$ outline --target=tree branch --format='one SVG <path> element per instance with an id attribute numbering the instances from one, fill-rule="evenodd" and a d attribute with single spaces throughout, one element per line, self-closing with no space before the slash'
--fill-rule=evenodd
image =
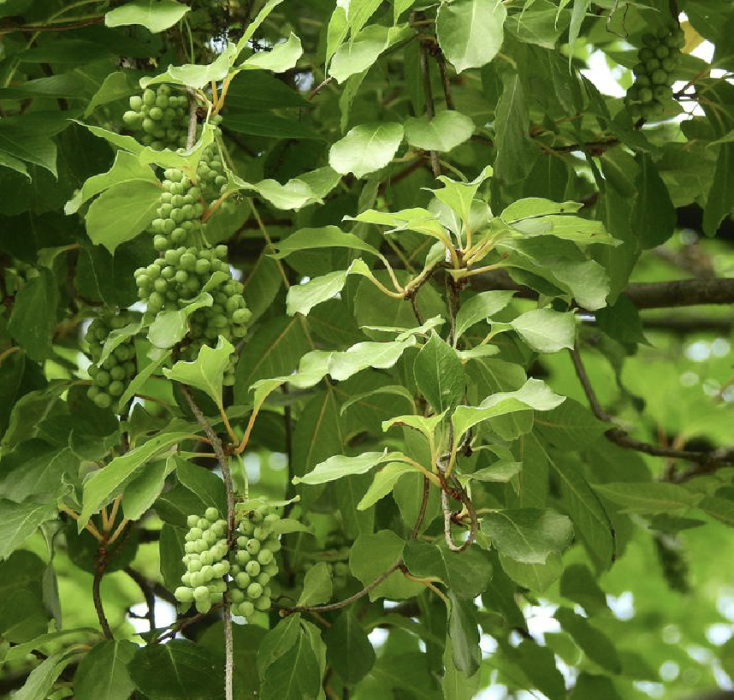
<path id="1" fill-rule="evenodd" d="M 675 481 L 684 481 L 699 475 L 713 472 L 718 468 L 727 464 L 734 464 L 734 447 L 723 448 L 710 451 L 694 451 L 661 447 L 632 438 L 623 430 L 619 428 L 612 428 L 605 433 L 606 438 L 623 448 L 628 449 L 659 457 L 687 460 L 698 464 L 691 471 L 670 478 Z M 576 373 L 583 388 L 591 409 L 595 416 L 603 422 L 611 422 L 615 420 L 601 406 L 595 394 L 577 349 L 569 350 Z"/>
<path id="2" fill-rule="evenodd" d="M 426 108 L 426 117 L 429 123 L 433 119 L 435 111 L 428 61 L 428 56 L 429 48 L 423 40 L 420 44 L 420 69 L 422 77 L 425 96 Z M 441 169 L 437 153 L 433 150 L 429 152 L 431 167 L 434 177 L 438 177 L 441 173 Z"/>
<path id="3" fill-rule="evenodd" d="M 734 303 L 734 278 L 702 278 L 649 283 L 630 283 L 624 293 L 638 309 L 671 308 L 701 305 Z M 471 277 L 471 286 L 478 291 L 494 289 L 504 289 L 516 291 L 519 296 L 526 298 L 537 298 L 538 294 L 534 290 L 514 282 L 505 270 L 494 270 Z"/>

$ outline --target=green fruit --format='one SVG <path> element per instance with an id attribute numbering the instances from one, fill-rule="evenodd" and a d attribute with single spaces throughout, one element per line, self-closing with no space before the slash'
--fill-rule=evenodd
<path id="1" fill-rule="evenodd" d="M 653 98 L 653 91 L 649 88 L 642 88 L 639 92 L 641 102 L 646 103 L 650 102 Z"/>
<path id="2" fill-rule="evenodd" d="M 663 59 L 668 56 L 670 52 L 667 46 L 663 44 L 659 44 L 654 50 L 655 54 L 658 59 Z"/>
<path id="3" fill-rule="evenodd" d="M 651 74 L 651 80 L 654 85 L 661 85 L 669 83 L 669 77 L 667 72 L 661 69 L 658 69 Z"/>
<path id="4" fill-rule="evenodd" d="M 246 550 L 253 556 L 257 555 L 261 548 L 261 544 L 259 540 L 252 538 L 247 541 Z"/>
<path id="5" fill-rule="evenodd" d="M 210 594 L 209 590 L 206 586 L 200 585 L 194 589 L 193 594 L 193 598 L 197 600 L 204 600 L 209 598 Z"/>
<path id="6" fill-rule="evenodd" d="M 263 588 L 258 582 L 252 582 L 247 588 L 246 592 L 248 599 L 255 600 L 262 595 Z"/>
<path id="7" fill-rule="evenodd" d="M 260 572 L 261 568 L 259 561 L 251 560 L 245 566 L 245 570 L 249 576 L 254 577 L 258 576 Z"/>
<path id="8" fill-rule="evenodd" d="M 185 587 L 178 587 L 174 592 L 174 596 L 179 602 L 184 603 L 190 603 L 194 598 L 194 592 L 191 588 Z"/>

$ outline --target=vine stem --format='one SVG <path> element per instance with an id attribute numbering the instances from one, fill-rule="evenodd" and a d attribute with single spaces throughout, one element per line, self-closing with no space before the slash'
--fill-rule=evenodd
<path id="1" fill-rule="evenodd" d="M 226 492 L 227 508 L 227 542 L 230 549 L 233 543 L 235 528 L 235 505 L 233 484 L 228 460 L 224 453 L 221 441 L 202 412 L 188 388 L 182 384 L 182 392 L 192 412 L 208 438 L 217 457 L 222 473 Z M 229 592 L 225 591 L 223 598 L 223 606 L 225 653 L 225 700 L 233 700 L 233 642 Z"/>

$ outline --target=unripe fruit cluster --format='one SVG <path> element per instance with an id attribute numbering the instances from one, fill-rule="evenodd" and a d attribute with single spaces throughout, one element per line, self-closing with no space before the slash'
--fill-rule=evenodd
<path id="1" fill-rule="evenodd" d="M 186 146 L 188 127 L 188 98 L 184 95 L 177 96 L 172 94 L 169 86 L 161 85 L 154 89 L 146 89 L 142 95 L 134 95 L 129 99 L 130 109 L 123 114 L 123 122 L 131 129 L 136 131 L 141 129 L 144 133 L 140 140 L 144 145 L 149 146 L 155 150 L 162 150 L 166 148 L 175 149 Z"/>
<path id="2" fill-rule="evenodd" d="M 181 581 L 183 585 L 175 590 L 174 595 L 179 602 L 186 604 L 193 603 L 199 613 L 207 613 L 214 604 L 220 603 L 227 588 L 226 576 L 230 571 L 230 564 L 228 560 L 227 527 L 226 520 L 221 519 L 217 508 L 211 507 L 206 510 L 204 518 L 191 514 L 186 521 L 189 529 L 185 537 L 185 554 L 182 560 L 186 567 L 186 571 L 182 576 Z"/>
<path id="3" fill-rule="evenodd" d="M 234 586 L 231 591 L 232 613 L 247 618 L 251 616 L 255 610 L 266 611 L 270 608 L 273 595 L 272 579 L 277 575 L 279 568 L 274 556 L 282 547 L 277 533 L 273 529 L 273 524 L 280 519 L 280 515 L 269 505 L 262 505 L 246 514 L 237 527 L 236 549 L 232 566 L 232 575 Z"/>
<path id="4" fill-rule="evenodd" d="M 148 230 L 152 234 L 155 249 L 162 252 L 184 245 L 191 245 L 201 237 L 194 235 L 201 230 L 200 218 L 205 210 L 202 200 L 202 192 L 181 170 L 170 168 L 164 171 L 163 191 L 160 196 L 160 205 L 156 211 L 157 217 L 152 222 Z"/>
<path id="5" fill-rule="evenodd" d="M 658 29 L 656 33 L 648 33 L 642 36 L 643 47 L 638 51 L 638 63 L 634 66 L 635 82 L 627 92 L 626 98 L 628 109 L 633 118 L 642 118 L 649 120 L 661 117 L 665 112 L 664 102 L 672 97 L 671 74 L 678 65 L 680 58 L 680 50 L 685 44 L 685 37 L 677 22 L 671 20 L 669 24 Z"/>
<path id="6" fill-rule="evenodd" d="M 211 144 L 204 151 L 197 168 L 197 180 L 205 201 L 210 207 L 226 191 L 228 180 L 223 162 L 218 151 L 216 144 Z M 225 200 L 222 204 L 223 209 L 228 209 L 234 205 L 230 200 Z"/>
<path id="7" fill-rule="evenodd" d="M 93 382 L 88 392 L 89 397 L 99 408 L 106 408 L 112 405 L 113 400 L 122 396 L 128 384 L 137 373 L 136 352 L 132 336 L 122 342 L 100 363 L 105 342 L 112 331 L 120 329 L 134 321 L 134 315 L 126 311 L 117 315 L 98 318 L 91 323 L 86 334 L 93 363 L 87 370 Z"/>
<path id="8" fill-rule="evenodd" d="M 203 518 L 191 514 L 186 521 L 190 531 L 186 534 L 185 554 L 182 560 L 187 570 L 182 576 L 182 585 L 175 590 L 174 597 L 184 605 L 194 604 L 198 612 L 207 613 L 213 605 L 221 602 L 225 592 L 229 588 L 232 615 L 250 618 L 256 611 L 266 611 L 270 608 L 273 595 L 272 580 L 280 570 L 274 556 L 281 547 L 277 532 L 273 531 L 273 525 L 281 516 L 270 506 L 262 505 L 245 515 L 237 526 L 235 544 L 230 553 L 227 543 L 227 524 L 216 508 L 211 507 L 207 509 Z"/>
<path id="9" fill-rule="evenodd" d="M 319 562 L 325 562 L 332 582 L 333 590 L 344 589 L 347 585 L 350 572 L 348 564 L 349 554 L 349 547 L 346 545 L 337 546 L 340 544 L 335 542 L 327 545 L 328 549 L 306 563 L 305 570 L 307 571 Z"/>

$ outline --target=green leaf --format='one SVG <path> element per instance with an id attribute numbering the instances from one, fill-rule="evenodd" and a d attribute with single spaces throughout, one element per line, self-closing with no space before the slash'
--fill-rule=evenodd
<path id="1" fill-rule="evenodd" d="M 360 535 L 356 540 L 350 550 L 349 566 L 352 574 L 366 586 L 372 583 L 394 565 L 400 558 L 406 543 L 391 530 L 383 530 L 377 533 L 368 535 Z M 398 570 L 369 592 L 369 598 L 373 601 L 381 597 L 396 600 L 400 600 L 414 596 L 423 590 L 423 586 L 419 583 L 411 582 Z"/>
<path id="2" fill-rule="evenodd" d="M 127 700 L 136 687 L 130 677 L 127 666 L 137 651 L 137 647 L 132 642 L 123 640 L 105 640 L 93 647 L 89 653 L 84 656 L 74 676 L 74 697 L 80 700 Z"/>
<path id="3" fill-rule="evenodd" d="M 174 462 L 170 459 L 151 463 L 133 480 L 125 487 L 125 496 L 122 506 L 126 518 L 132 521 L 139 520 L 151 507 L 164 488 L 166 476 L 172 471 L 175 466 Z"/>
<path id="4" fill-rule="evenodd" d="M 439 44 L 446 58 L 459 73 L 467 69 L 480 67 L 490 62 L 499 51 L 503 41 L 503 26 L 507 14 L 504 4 L 499 0 L 457 0 L 440 6 L 436 21 L 436 30 Z"/>
<path id="5" fill-rule="evenodd" d="M 58 286 L 54 275 L 50 270 L 43 268 L 36 277 L 32 278 L 16 295 L 7 329 L 10 334 L 33 360 L 40 361 L 47 359 L 52 354 L 52 340 L 56 327 L 56 318 L 58 299 Z"/>
<path id="6" fill-rule="evenodd" d="M 84 202 L 113 186 L 131 182 L 140 182 L 151 184 L 160 189 L 160 183 L 149 165 L 142 165 L 136 156 L 125 151 L 118 151 L 112 167 L 105 173 L 91 177 L 85 181 L 81 189 L 76 192 L 73 198 L 66 203 L 64 211 L 67 215 L 76 213 Z"/>
<path id="7" fill-rule="evenodd" d="M 344 175 L 351 173 L 360 178 L 385 166 L 389 163 L 395 154 L 403 138 L 403 128 L 399 123 L 391 122 L 376 122 L 360 125 L 350 130 L 345 137 L 333 144 L 329 153 L 329 164 L 335 171 Z"/>
<path id="8" fill-rule="evenodd" d="M 151 700 L 220 700 L 222 692 L 218 684 L 211 679 L 222 678 L 223 668 L 212 653 L 201 646 L 188 641 L 173 639 L 164 644 L 155 644 L 140 648 L 127 667 L 137 689 Z"/>
<path id="9" fill-rule="evenodd" d="M 295 35 L 291 33 L 285 42 L 276 44 L 270 51 L 261 51 L 254 54 L 245 60 L 239 67 L 243 69 L 257 69 L 268 70 L 277 73 L 286 71 L 294 67 L 301 56 L 303 52 L 300 39 Z"/>
<path id="10" fill-rule="evenodd" d="M 14 700 L 46 700 L 51 692 L 54 684 L 63 671 L 74 659 L 78 654 L 77 650 L 56 653 L 43 660 L 41 664 L 32 670 L 22 688 L 13 694 Z"/>
<path id="11" fill-rule="evenodd" d="M 306 572 L 304 579 L 303 589 L 296 605 L 305 607 L 317 605 L 328 602 L 332 595 L 332 586 L 330 570 L 326 562 L 318 562 Z"/>
<path id="12" fill-rule="evenodd" d="M 621 670 L 621 663 L 614 645 L 601 631 L 591 625 L 585 618 L 568 608 L 560 607 L 555 613 L 555 618 L 560 622 L 562 627 L 573 639 L 584 652 L 588 658 L 612 674 L 619 674 Z"/>
<path id="13" fill-rule="evenodd" d="M 529 439 L 540 453 L 541 458 L 547 461 L 560 486 L 562 500 L 566 510 L 574 525 L 575 534 L 583 543 L 596 567 L 601 570 L 608 568 L 612 562 L 615 550 L 614 535 L 609 517 L 598 497 L 583 475 L 583 465 L 569 454 L 563 454 L 563 461 L 554 453 L 548 450 L 534 434 Z"/>
<path id="14" fill-rule="evenodd" d="M 267 633 L 258 650 L 257 665 L 261 678 L 270 666 L 279 661 L 296 643 L 300 635 L 300 623 L 301 617 L 300 613 L 295 613 L 278 622 L 276 626 Z"/>
<path id="15" fill-rule="evenodd" d="M 287 138 L 310 139 L 322 140 L 324 137 L 303 122 L 294 120 L 268 113 L 240 114 L 228 115 L 225 123 L 227 128 L 236 133 L 282 139 Z M 228 105 L 231 98 L 232 92 L 231 89 L 227 97 Z"/>
<path id="16" fill-rule="evenodd" d="M 358 510 L 366 510 L 390 493 L 400 477 L 406 473 L 415 471 L 415 467 L 402 462 L 393 462 L 386 465 L 376 473 L 371 485 L 357 506 Z"/>
<path id="17" fill-rule="evenodd" d="M 454 427 L 455 440 L 460 440 L 467 431 L 478 423 L 490 418 L 518 411 L 530 409 L 541 411 L 547 411 L 555 408 L 563 402 L 565 397 L 554 394 L 543 381 L 535 379 L 529 379 L 521 388 L 513 392 L 498 392 L 488 397 L 478 407 L 472 406 L 458 406 L 452 416 L 452 423 Z"/>
<path id="18" fill-rule="evenodd" d="M 304 698 L 316 698 L 320 689 L 320 674 L 318 662 L 309 638 L 301 631 L 295 643 L 282 657 L 279 663 L 269 665 L 264 674 L 259 697 L 263 700 L 304 700 Z"/>
<path id="19" fill-rule="evenodd" d="M 200 308 L 212 306 L 214 298 L 207 292 L 203 291 L 195 299 L 191 300 L 182 308 L 178 310 L 166 310 L 157 314 L 148 331 L 148 338 L 155 347 L 162 349 L 172 348 L 182 340 L 188 332 L 188 317 Z"/>
<path id="20" fill-rule="evenodd" d="M 496 291 L 482 292 L 471 297 L 461 307 L 456 318 L 456 338 L 460 338 L 467 330 L 480 321 L 490 319 L 509 304 L 514 294 L 514 291 Z"/>
<path id="21" fill-rule="evenodd" d="M 83 497 L 83 507 L 78 522 L 78 532 L 82 531 L 92 515 L 142 466 L 159 452 L 181 441 L 191 437 L 191 432 L 171 432 L 157 435 L 142 445 L 114 459 L 102 469 L 95 472 L 84 484 Z"/>
<path id="22" fill-rule="evenodd" d="M 553 653 L 550 648 L 541 646 L 531 639 L 524 639 L 515 650 L 505 649 L 511 659 L 537 688 L 551 700 L 565 700 L 567 696 L 564 679 L 557 667 Z"/>
<path id="23" fill-rule="evenodd" d="M 474 675 L 479 669 L 481 661 L 481 654 L 479 645 L 480 639 L 475 613 L 476 608 L 471 602 L 457 598 L 453 590 L 449 590 L 449 598 L 451 603 L 450 608 L 448 630 L 448 636 L 451 640 L 453 662 L 458 670 L 469 676 Z"/>
<path id="24" fill-rule="evenodd" d="M 576 330 L 575 315 L 571 312 L 563 313 L 554 311 L 550 309 L 537 309 L 522 314 L 511 321 L 510 326 L 518 333 L 531 349 L 541 353 L 555 353 L 565 348 L 573 349 L 575 340 Z"/>
<path id="25" fill-rule="evenodd" d="M 455 212 L 465 224 L 470 221 L 472 205 L 476 194 L 482 183 L 492 175 L 493 169 L 488 164 L 472 182 L 458 182 L 442 175 L 436 178 L 445 185 L 443 189 L 431 190 L 436 198 L 445 204 Z"/>
<path id="26" fill-rule="evenodd" d="M 125 391 L 118 401 L 116 412 L 122 413 L 130 400 L 139 392 L 150 377 L 167 361 L 171 354 L 170 350 L 161 354 L 161 357 L 156 360 L 151 362 L 138 372 L 138 373 L 128 385 Z"/>
<path id="27" fill-rule="evenodd" d="M 596 418 L 592 412 L 571 398 L 567 398 L 560 406 L 546 413 L 541 417 L 536 417 L 535 424 L 540 435 L 558 450 L 565 451 L 577 451 L 585 448 L 593 443 L 610 427 Z"/>
<path id="28" fill-rule="evenodd" d="M 324 483 L 338 479 L 344 476 L 365 473 L 377 465 L 394 459 L 401 456 L 401 453 L 390 453 L 386 452 L 367 452 L 355 457 L 350 457 L 342 455 L 335 455 L 320 463 L 309 473 L 303 477 L 293 477 L 293 483 L 318 484 Z"/>
<path id="29" fill-rule="evenodd" d="M 23 171 L 24 167 L 18 164 L 18 161 L 24 161 L 42 167 L 57 178 L 57 148 L 55 143 L 43 129 L 31 129 L 16 123 L 10 123 L 4 118 L 0 128 L 0 152 L 3 156 L 5 166 L 12 165 L 13 169 Z"/>
<path id="30" fill-rule="evenodd" d="M 330 299 L 341 292 L 350 274 L 356 274 L 372 278 L 372 274 L 362 259 L 355 259 L 348 269 L 343 271 L 336 271 L 301 284 L 292 286 L 288 292 L 286 300 L 286 311 L 288 315 L 302 314 L 307 315 L 313 307 Z"/>
<path id="31" fill-rule="evenodd" d="M 227 506 L 226 492 L 223 479 L 208 469 L 194 464 L 178 457 L 174 457 L 177 478 L 180 484 L 187 488 L 199 498 L 205 508 L 212 507 L 216 508 L 222 517 L 226 519 Z M 127 499 L 127 489 L 124 497 Z M 203 510 L 199 515 L 203 517 Z"/>
<path id="32" fill-rule="evenodd" d="M 715 236 L 720 224 L 724 219 L 734 208 L 734 184 L 733 180 L 734 166 L 734 143 L 728 142 L 720 146 L 711 187 L 709 191 L 704 212 L 703 229 L 707 236 Z"/>
<path id="33" fill-rule="evenodd" d="M 142 25 L 153 33 L 158 33 L 166 30 L 178 23 L 185 14 L 189 12 L 189 8 L 173 0 L 135 0 L 105 13 L 105 24 L 109 27 L 136 25 Z"/>
<path id="34" fill-rule="evenodd" d="M 734 527 L 734 502 L 728 499 L 714 496 L 703 498 L 696 506 L 708 515 L 731 527 Z"/>
<path id="35" fill-rule="evenodd" d="M 598 494 L 624 507 L 625 512 L 631 512 L 655 514 L 680 511 L 695 507 L 700 499 L 699 495 L 679 485 L 668 483 L 621 483 L 596 484 L 592 486 Z"/>
<path id="36" fill-rule="evenodd" d="M 144 77 L 139 81 L 142 88 L 161 83 L 170 83 L 185 86 L 196 89 L 202 89 L 212 81 L 221 81 L 226 77 L 238 53 L 235 45 L 230 42 L 222 53 L 210 64 L 205 65 L 189 64 L 178 66 L 172 66 L 164 73 L 154 77 Z"/>
<path id="37" fill-rule="evenodd" d="M 516 583 L 538 593 L 544 593 L 563 573 L 563 562 L 559 553 L 551 553 L 545 564 L 526 564 L 500 554 L 500 563 L 506 574 Z"/>
<path id="38" fill-rule="evenodd" d="M 329 74 L 341 84 L 351 76 L 365 71 L 373 65 L 383 51 L 410 34 L 406 25 L 390 27 L 375 24 L 366 27 L 339 48 L 334 55 L 329 66 Z"/>
<path id="39" fill-rule="evenodd" d="M 450 636 L 446 637 L 446 647 L 443 656 L 443 661 L 445 669 L 444 676 L 442 682 L 442 689 L 445 700 L 472 700 L 479 689 L 481 681 L 481 675 L 478 673 L 468 678 L 462 671 L 460 671 L 454 661 L 454 654 L 452 641 Z"/>
<path id="40" fill-rule="evenodd" d="M 511 184 L 526 177 L 530 172 L 539 153 L 529 136 L 529 118 L 521 79 L 518 74 L 505 73 L 502 77 L 504 88 L 496 109 L 495 125 L 497 152 L 494 168 L 495 175 L 506 183 Z"/>
<path id="41" fill-rule="evenodd" d="M 331 354 L 328 364 L 328 372 L 335 381 L 343 381 L 366 368 L 371 367 L 379 369 L 386 369 L 392 367 L 400 358 L 406 349 L 416 344 L 415 338 L 411 336 L 407 341 L 373 342 L 369 341 L 356 344 L 344 352 L 335 353 Z"/>
<path id="42" fill-rule="evenodd" d="M 354 685 L 364 678 L 374 665 L 376 657 L 375 652 L 355 613 L 348 607 L 324 633 L 324 639 L 327 649 L 327 659 L 328 663 L 346 684 Z"/>
<path id="43" fill-rule="evenodd" d="M 219 336 L 216 349 L 203 344 L 196 360 L 191 362 L 178 361 L 170 370 L 164 369 L 164 373 L 168 378 L 191 386 L 204 392 L 221 408 L 222 404 L 222 396 L 223 376 L 229 364 L 234 348 L 223 336 Z"/>
<path id="44" fill-rule="evenodd" d="M 281 259 L 297 251 L 327 248 L 346 248 L 364 251 L 381 258 L 379 251 L 354 234 L 345 233 L 335 226 L 327 226 L 322 228 L 304 228 L 273 245 L 274 251 L 270 256 L 276 259 Z"/>
<path id="45" fill-rule="evenodd" d="M 448 152 L 469 139 L 474 131 L 474 123 L 468 116 L 456 111 L 445 110 L 438 113 L 431 121 L 425 116 L 407 119 L 404 126 L 405 132 L 405 139 L 410 146 L 429 151 Z"/>
<path id="46" fill-rule="evenodd" d="M 583 672 L 578 677 L 574 686 L 572 698 L 575 700 L 579 700 L 583 698 L 593 698 L 596 700 L 623 700 L 619 694 L 612 679 L 605 676 L 597 675 L 593 675 L 589 673 Z M 626 663 L 624 667 L 626 671 Z"/>
<path id="47" fill-rule="evenodd" d="M 462 364 L 455 350 L 451 347 L 437 334 L 433 332 L 430 339 L 421 349 L 415 359 L 414 366 L 414 374 L 417 387 L 432 406 L 436 413 L 442 413 L 459 402 L 464 395 L 466 387 L 466 380 Z"/>
<path id="48" fill-rule="evenodd" d="M 91 242 L 104 246 L 112 254 L 119 245 L 134 238 L 146 229 L 156 216 L 156 210 L 160 204 L 161 185 L 157 181 L 135 180 L 121 183 L 108 189 L 91 204 L 86 216 L 86 230 Z"/>
<path id="49" fill-rule="evenodd" d="M 608 608 L 605 594 L 601 589 L 597 580 L 588 567 L 582 564 L 572 564 L 564 570 L 560 585 L 560 592 L 562 596 L 582 606 L 588 615 L 607 612 Z"/>
<path id="50" fill-rule="evenodd" d="M 675 209 L 672 203 L 668 189 L 649 155 L 641 152 L 636 159 L 640 169 L 635 184 L 637 195 L 634 202 L 631 221 L 632 229 L 639 234 L 641 246 L 646 249 L 652 248 L 664 243 L 672 236 L 676 226 L 677 220 Z"/>
<path id="51" fill-rule="evenodd" d="M 452 552 L 446 548 L 418 540 L 411 540 L 406 545 L 404 551 L 405 563 L 412 575 L 419 577 L 427 577 L 431 576 L 440 578 L 457 597 L 471 600 L 484 591 L 492 576 L 492 567 L 485 553 L 475 546 L 461 553 Z"/>
<path id="52" fill-rule="evenodd" d="M 522 563 L 533 564 L 545 564 L 551 553 L 564 551 L 571 543 L 573 536 L 573 527 L 569 518 L 552 510 L 529 509 L 512 509 L 487 513 L 483 516 L 481 527 L 492 543 L 502 555 Z"/>
<path id="53" fill-rule="evenodd" d="M 0 499 L 0 560 L 5 560 L 17 549 L 22 546 L 26 539 L 35 532 L 41 524 L 56 517 L 57 510 L 54 504 L 43 504 L 27 502 L 18 503 L 5 499 Z"/>

